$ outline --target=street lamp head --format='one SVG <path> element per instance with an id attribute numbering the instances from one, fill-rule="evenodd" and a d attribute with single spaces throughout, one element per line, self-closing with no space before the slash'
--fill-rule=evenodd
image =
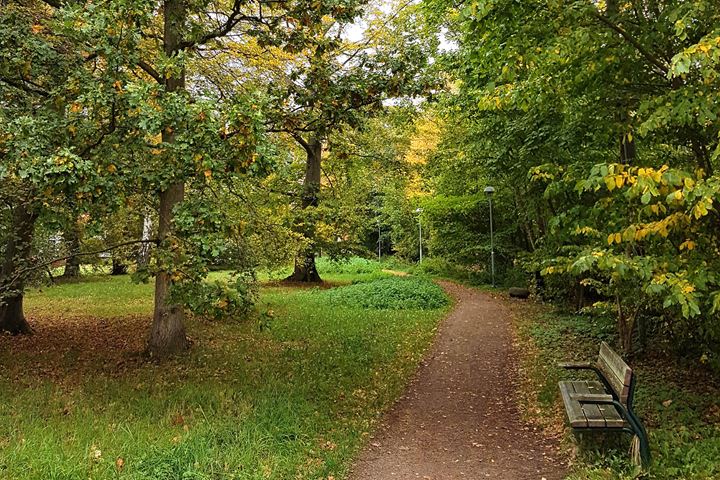
<path id="1" fill-rule="evenodd" d="M 484 193 L 489 197 L 493 195 L 495 192 L 495 191 L 494 187 L 490 186 L 489 186 L 484 189 Z"/>

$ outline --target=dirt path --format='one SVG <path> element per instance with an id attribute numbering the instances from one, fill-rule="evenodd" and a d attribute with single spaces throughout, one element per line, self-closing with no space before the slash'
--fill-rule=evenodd
<path id="1" fill-rule="evenodd" d="M 520 422 L 516 401 L 505 396 L 514 392 L 515 370 L 512 353 L 509 315 L 502 305 L 486 294 L 445 281 L 442 287 L 457 300 L 457 306 L 441 328 L 432 351 L 411 386 L 386 419 L 385 424 L 372 440 L 357 462 L 349 479 L 355 480 L 421 479 L 428 480 L 481 479 L 487 478 L 515 480 L 532 479 L 562 479 L 564 469 L 555 456 L 555 445 Z"/>

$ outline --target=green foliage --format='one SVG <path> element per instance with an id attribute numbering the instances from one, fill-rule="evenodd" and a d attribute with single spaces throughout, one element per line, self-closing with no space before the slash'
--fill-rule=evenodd
<path id="1" fill-rule="evenodd" d="M 254 278 L 246 274 L 231 276 L 225 280 L 217 280 L 210 282 L 200 282 L 192 284 L 185 283 L 180 285 L 176 285 L 173 294 L 184 300 L 183 305 L 191 312 L 202 317 L 218 320 L 230 318 L 236 320 L 246 319 L 248 315 L 252 310 L 255 304 L 257 295 L 257 287 Z"/>
<path id="2" fill-rule="evenodd" d="M 334 274 L 361 274 L 374 273 L 382 270 L 385 267 L 379 262 L 359 257 L 353 257 L 346 259 L 333 260 L 326 257 L 322 257 L 317 260 L 317 267 L 320 272 Z"/>
<path id="3" fill-rule="evenodd" d="M 720 287 L 717 276 L 718 215 L 717 211 L 720 132 L 717 121 L 720 46 L 717 28 L 720 12 L 717 2 L 703 0 L 696 2 L 673 1 L 656 3 L 576 0 L 569 2 L 470 1 L 459 6 L 428 0 L 423 3 L 430 17 L 450 30 L 459 47 L 441 60 L 457 81 L 456 90 L 442 97 L 437 110 L 451 126 L 426 169 L 427 182 L 437 190 L 434 200 L 426 202 L 425 216 L 432 221 L 431 234 L 432 249 L 451 260 L 471 265 L 485 263 L 487 239 L 481 228 L 486 216 L 480 201 L 483 184 L 496 186 L 495 213 L 500 264 L 511 265 L 518 256 L 529 272 L 547 275 L 547 298 L 563 294 L 570 300 L 583 288 L 594 293 L 600 309 L 616 317 L 625 350 L 631 352 L 634 333 L 641 321 L 653 323 L 649 330 L 660 336 L 672 336 L 679 350 L 703 361 L 717 358 L 720 332 L 716 316 Z"/>
<path id="4" fill-rule="evenodd" d="M 426 279 L 413 277 L 389 277 L 323 291 L 312 292 L 312 296 L 320 297 L 332 305 L 338 307 L 380 309 L 423 310 L 437 309 L 447 306 L 450 302 L 447 296 L 442 289 L 431 281 Z"/>

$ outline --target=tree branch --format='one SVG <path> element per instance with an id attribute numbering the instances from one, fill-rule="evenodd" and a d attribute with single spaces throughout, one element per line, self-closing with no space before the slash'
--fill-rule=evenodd
<path id="1" fill-rule="evenodd" d="M 67 260 L 74 257 L 98 255 L 98 254 L 112 251 L 122 247 L 140 244 L 146 244 L 151 243 L 157 245 L 160 241 L 157 239 L 150 239 L 148 240 L 137 240 L 129 241 L 114 245 L 103 249 L 90 252 L 84 252 L 76 253 L 66 256 L 53 259 L 40 264 L 35 264 L 31 266 L 23 268 L 16 272 L 11 281 L 5 283 L 10 284 L 20 278 L 25 274 L 33 270 L 44 269 L 59 261 Z"/>
<path id="2" fill-rule="evenodd" d="M 308 142 L 299 134 L 295 132 L 287 132 L 290 136 L 298 142 L 306 151 L 310 151 L 311 148 Z"/>
<path id="3" fill-rule="evenodd" d="M 4 77 L 0 77 L 0 81 L 25 92 L 35 94 L 47 98 L 50 94 L 46 91 L 37 86 L 35 86 L 30 82 L 24 80 L 20 82 L 10 79 Z"/>
<path id="4" fill-rule="evenodd" d="M 211 40 L 225 36 L 236 26 L 241 22 L 245 21 L 258 24 L 264 24 L 262 17 L 249 16 L 241 14 L 241 9 L 244 2 L 238 0 L 234 0 L 232 9 L 230 13 L 227 17 L 224 23 L 217 28 L 194 40 L 185 40 L 179 43 L 179 49 L 188 49 L 198 45 L 205 44 Z"/>
<path id="5" fill-rule="evenodd" d="M 593 12 L 593 15 L 602 23 L 619 34 L 628 42 L 635 47 L 638 52 L 648 61 L 665 75 L 667 75 L 669 71 L 669 66 L 648 50 L 624 29 L 603 15 L 598 12 Z"/>
<path id="6" fill-rule="evenodd" d="M 146 62 L 142 60 L 138 60 L 137 65 L 160 84 L 164 83 L 161 75 L 151 65 Z"/>

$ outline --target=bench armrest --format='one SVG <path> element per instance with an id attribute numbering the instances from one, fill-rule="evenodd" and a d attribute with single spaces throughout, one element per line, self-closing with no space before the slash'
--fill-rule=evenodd
<path id="1" fill-rule="evenodd" d="M 595 370 L 596 368 L 594 365 L 588 362 L 561 362 L 563 363 L 558 363 L 558 367 L 566 369 L 575 370 L 579 370 L 586 369 Z"/>
<path id="2" fill-rule="evenodd" d="M 612 395 L 606 394 L 571 394 L 570 398 L 575 400 L 581 403 L 604 404 L 613 404 L 615 401 Z"/>

